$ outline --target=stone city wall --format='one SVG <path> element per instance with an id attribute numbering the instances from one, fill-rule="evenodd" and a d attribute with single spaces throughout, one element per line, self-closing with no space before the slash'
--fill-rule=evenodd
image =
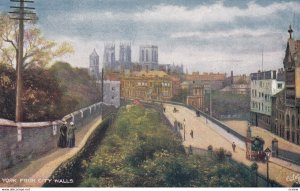
<path id="1" fill-rule="evenodd" d="M 59 120 L 49 122 L 17 123 L 8 120 L 0 119 L 0 170 L 8 168 L 13 166 L 23 161 L 32 159 L 34 157 L 39 156 L 48 152 L 57 147 L 57 144 L 59 136 L 59 129 L 63 121 Z M 97 117 L 102 114 L 102 117 L 106 116 L 115 109 L 113 106 L 109 105 L 100 102 L 79 110 L 65 116 L 63 119 L 65 119 L 69 122 L 73 121 L 79 131 L 85 125 Z"/>

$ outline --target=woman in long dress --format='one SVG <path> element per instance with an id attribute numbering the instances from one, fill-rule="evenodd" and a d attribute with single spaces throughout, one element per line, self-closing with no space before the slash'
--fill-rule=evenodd
<path id="1" fill-rule="evenodd" d="M 73 122 L 71 122 L 69 128 L 68 126 L 67 135 L 67 146 L 71 148 L 75 146 L 75 127 Z"/>
<path id="2" fill-rule="evenodd" d="M 60 128 L 60 136 L 58 142 L 58 147 L 65 148 L 67 145 L 67 128 L 65 120 Z"/>

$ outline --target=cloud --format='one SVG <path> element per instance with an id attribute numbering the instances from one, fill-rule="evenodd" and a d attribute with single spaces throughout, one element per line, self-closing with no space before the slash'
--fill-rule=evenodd
<path id="1" fill-rule="evenodd" d="M 100 64 L 102 62 L 104 42 L 116 42 L 116 51 L 118 55 L 118 43 L 132 41 L 132 57 L 133 61 L 138 61 L 138 46 L 144 44 L 155 44 L 159 46 L 159 63 L 164 64 L 170 64 L 174 62 L 186 66 L 191 70 L 220 72 L 234 70 L 238 73 L 256 72 L 261 64 L 261 52 L 264 48 L 264 61 L 265 69 L 275 69 L 281 67 L 288 33 L 284 31 L 288 28 L 287 18 L 282 16 L 295 12 L 299 15 L 300 11 L 300 3 L 295 1 L 288 2 L 284 1 L 277 3 L 273 2 L 263 6 L 255 2 L 248 3 L 243 8 L 236 6 L 226 6 L 223 2 L 219 2 L 192 7 L 187 3 L 183 5 L 172 5 L 162 4 L 140 9 L 132 9 L 125 12 L 112 9 L 97 10 L 97 7 L 90 9 L 72 10 L 58 13 L 54 20 L 52 15 L 46 15 L 48 21 L 43 23 L 44 31 L 51 37 L 58 41 L 67 40 L 74 43 L 76 51 L 74 55 L 62 58 L 75 66 L 88 67 L 89 63 L 89 55 L 95 47 L 100 57 Z"/>
<path id="2" fill-rule="evenodd" d="M 232 7 L 228 7 L 223 4 L 223 2 L 218 2 L 214 4 L 198 6 L 194 8 L 189 8 L 184 6 L 172 5 L 161 5 L 155 6 L 151 9 L 140 12 L 134 14 L 137 21 L 165 22 L 184 22 L 197 23 L 208 24 L 214 22 L 233 22 L 236 18 L 241 17 L 249 17 L 256 18 L 270 16 L 273 14 L 281 11 L 292 10 L 299 13 L 300 11 L 300 3 L 296 2 L 290 2 L 274 3 L 267 6 L 263 6 L 259 5 L 254 2 L 247 3 L 247 8 Z"/>
<path id="3" fill-rule="evenodd" d="M 238 29 L 215 31 L 206 31 L 186 32 L 178 32 L 172 33 L 170 37 L 175 39 L 180 38 L 193 38 L 204 39 L 208 39 L 215 38 L 213 39 L 220 38 L 227 38 L 246 37 L 244 38 L 251 37 L 258 37 L 267 36 L 278 35 L 282 35 L 282 32 L 278 31 L 277 32 L 272 29 L 249 29 L 241 28 L 243 29 Z"/>
<path id="4" fill-rule="evenodd" d="M 114 21 L 121 21 L 128 20 L 138 22 L 182 22 L 206 24 L 226 22 L 225 23 L 236 21 L 235 20 L 240 17 L 253 18 L 260 18 L 270 16 L 281 11 L 286 11 L 288 10 L 292 12 L 300 13 L 300 3 L 295 1 L 289 2 L 274 3 L 264 6 L 258 4 L 254 2 L 249 2 L 246 8 L 242 8 L 235 6 L 225 6 L 223 2 L 221 1 L 213 4 L 203 5 L 192 8 L 185 6 L 161 4 L 153 6 L 151 8 L 139 11 L 134 10 L 127 12 L 100 10 L 101 11 L 80 10 L 82 11 L 61 12 L 62 16 L 57 17 L 56 19 L 65 19 L 66 17 L 73 22 L 105 21 L 107 20 Z"/>

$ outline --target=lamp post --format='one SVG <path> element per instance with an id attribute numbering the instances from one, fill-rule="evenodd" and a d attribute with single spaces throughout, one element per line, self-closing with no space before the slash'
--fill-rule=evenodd
<path id="1" fill-rule="evenodd" d="M 185 118 L 183 121 L 184 134 L 184 142 L 185 140 Z"/>
<path id="2" fill-rule="evenodd" d="M 209 85 L 210 95 L 210 116 L 212 116 L 212 96 L 211 93 L 212 95 L 211 83 L 211 81 Z"/>
<path id="3" fill-rule="evenodd" d="M 271 152 L 272 151 L 268 148 L 266 148 L 264 152 L 265 152 L 266 156 L 267 166 L 267 187 L 269 187 L 269 159 Z"/>

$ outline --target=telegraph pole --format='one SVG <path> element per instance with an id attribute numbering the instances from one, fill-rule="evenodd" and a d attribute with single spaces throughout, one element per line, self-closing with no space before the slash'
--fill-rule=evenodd
<path id="1" fill-rule="evenodd" d="M 104 102 L 104 70 L 102 67 L 101 80 L 101 101 Z"/>
<path id="2" fill-rule="evenodd" d="M 10 13 L 12 17 L 9 18 L 17 20 L 19 21 L 19 23 L 18 46 L 16 55 L 17 55 L 16 61 L 17 60 L 16 70 L 17 74 L 16 89 L 16 104 L 15 121 L 20 123 L 23 119 L 23 107 L 22 103 L 23 89 L 23 75 L 22 77 L 23 69 L 23 56 L 24 36 L 24 21 L 27 20 L 32 20 L 34 19 L 29 16 L 32 15 L 36 15 L 30 10 L 34 10 L 34 8 L 32 7 L 25 7 L 25 3 L 32 3 L 35 1 L 23 0 L 11 0 L 9 1 L 17 3 L 20 5 L 16 6 L 9 6 L 14 10 L 8 13 Z"/>

